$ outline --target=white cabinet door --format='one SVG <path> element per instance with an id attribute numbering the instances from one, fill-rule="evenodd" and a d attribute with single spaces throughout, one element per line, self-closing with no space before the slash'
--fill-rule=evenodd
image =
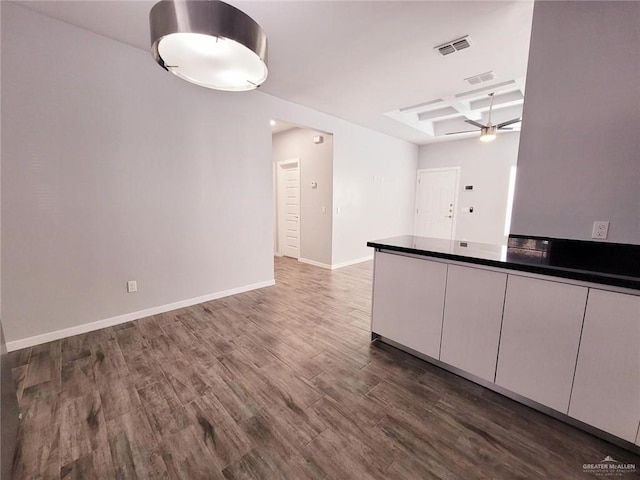
<path id="1" fill-rule="evenodd" d="M 509 275 L 507 287 L 496 377 L 496 384 L 563 413 L 567 413 L 587 295 L 587 288 L 530 278 Z"/>
<path id="2" fill-rule="evenodd" d="M 495 376 L 507 274 L 453 265 L 449 265 L 447 279 L 441 353 L 440 359 L 444 362 L 471 373 L 493 383 Z"/>
<path id="3" fill-rule="evenodd" d="M 636 442 L 640 417 L 640 297 L 636 296 L 591 289 L 589 293 L 569 412 L 570 416 L 631 442 Z"/>
<path id="4" fill-rule="evenodd" d="M 437 359 L 439 358 L 444 298 L 447 268 L 446 264 L 399 255 L 376 252 L 373 303 L 372 331 L 417 351 Z"/>

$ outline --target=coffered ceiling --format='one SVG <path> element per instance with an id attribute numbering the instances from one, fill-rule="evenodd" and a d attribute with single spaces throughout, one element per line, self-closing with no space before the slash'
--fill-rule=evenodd
<path id="1" fill-rule="evenodd" d="M 468 130 L 470 126 L 463 121 L 468 118 L 484 122 L 488 111 L 488 93 L 496 90 L 495 120 L 520 116 L 524 92 L 533 2 L 528 0 L 518 1 L 257 1 L 245 2 L 232 0 L 228 1 L 254 18 L 266 31 L 269 41 L 269 77 L 260 90 L 264 92 L 418 144 L 460 138 L 477 134 L 445 135 L 449 131 Z M 28 8 L 144 50 L 149 50 L 148 13 L 155 1 L 48 1 L 15 2 Z M 466 36 L 469 47 L 444 56 L 435 47 Z M 473 77 L 490 78 L 475 85 L 466 80 Z"/>

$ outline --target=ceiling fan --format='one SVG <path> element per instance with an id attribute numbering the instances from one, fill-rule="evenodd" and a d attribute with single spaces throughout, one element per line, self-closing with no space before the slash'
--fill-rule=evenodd
<path id="1" fill-rule="evenodd" d="M 494 96 L 495 92 L 488 94 L 491 98 L 490 106 L 487 124 L 485 125 L 470 119 L 466 119 L 465 122 L 477 127 L 480 128 L 480 140 L 484 142 L 489 142 L 495 139 L 498 130 L 513 130 L 513 128 L 505 128 L 508 126 L 520 122 L 522 118 L 516 118 L 494 125 L 491 122 L 491 118 Z M 478 130 L 469 130 L 465 131 L 452 132 L 445 134 L 448 135 L 473 132 Z"/>

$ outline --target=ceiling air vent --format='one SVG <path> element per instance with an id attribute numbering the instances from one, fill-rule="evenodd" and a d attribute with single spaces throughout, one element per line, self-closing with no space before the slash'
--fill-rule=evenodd
<path id="1" fill-rule="evenodd" d="M 440 54 L 444 56 L 466 48 L 470 47 L 470 44 L 468 40 L 468 36 L 462 37 L 435 47 L 434 48 L 438 50 Z"/>
<path id="2" fill-rule="evenodd" d="M 469 40 L 463 39 L 452 43 L 453 48 L 454 48 L 458 51 L 469 47 L 470 45 L 468 41 Z"/>
<path id="3" fill-rule="evenodd" d="M 455 52 L 456 51 L 454 47 L 450 44 L 443 46 L 438 48 L 439 52 L 444 56 Z"/>
<path id="4" fill-rule="evenodd" d="M 491 80 L 495 79 L 496 75 L 494 71 L 491 71 L 487 72 L 470 77 L 463 79 L 469 83 L 469 84 L 474 85 Z"/>

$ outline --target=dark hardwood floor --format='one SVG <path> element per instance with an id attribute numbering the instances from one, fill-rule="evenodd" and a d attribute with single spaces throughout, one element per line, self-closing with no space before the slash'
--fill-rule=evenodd
<path id="1" fill-rule="evenodd" d="M 598 463 L 606 456 L 640 466 L 639 457 L 390 347 L 369 341 L 372 261 L 331 272 L 283 258 L 275 259 L 277 285 L 11 353 L 22 418 L 19 449 L 14 464 L 15 479 L 343 479 L 559 479 L 592 478 L 583 472 L 583 463 Z M 622 480 L 640 478 L 640 474 L 624 474 Z"/>

